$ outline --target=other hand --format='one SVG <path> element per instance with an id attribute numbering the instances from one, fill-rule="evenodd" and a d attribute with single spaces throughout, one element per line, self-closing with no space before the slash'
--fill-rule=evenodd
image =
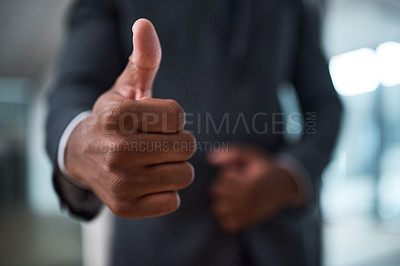
<path id="1" fill-rule="evenodd" d="M 272 157 L 269 156 L 263 151 L 251 146 L 230 146 L 228 150 L 215 151 L 210 153 L 208 157 L 210 163 L 218 167 L 218 174 L 210 189 L 212 200 L 212 204 L 211 208 L 218 220 L 222 229 L 228 232 L 237 232 L 266 221 L 276 215 L 284 208 L 296 200 L 298 193 L 297 186 L 290 174 L 275 163 Z"/>

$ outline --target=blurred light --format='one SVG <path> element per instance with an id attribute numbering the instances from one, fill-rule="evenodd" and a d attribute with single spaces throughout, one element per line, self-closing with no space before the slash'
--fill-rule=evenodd
<path id="1" fill-rule="evenodd" d="M 379 73 L 381 82 L 383 86 L 390 87 L 400 84 L 400 43 L 394 42 L 386 42 L 379 45 L 376 50 L 376 57 L 378 65 Z"/>
<path id="2" fill-rule="evenodd" d="M 378 212 L 381 218 L 386 219 L 394 218 L 400 215 L 400 196 L 399 189 L 400 181 L 398 177 L 399 172 L 393 171 L 388 172 L 383 174 L 380 179 L 378 188 L 379 198 Z"/>
<path id="3" fill-rule="evenodd" d="M 367 48 L 359 49 L 333 57 L 330 61 L 330 71 L 335 88 L 339 94 L 346 96 L 352 96 L 374 91 L 379 87 L 379 76 L 377 71 L 375 54 L 374 50 Z"/>

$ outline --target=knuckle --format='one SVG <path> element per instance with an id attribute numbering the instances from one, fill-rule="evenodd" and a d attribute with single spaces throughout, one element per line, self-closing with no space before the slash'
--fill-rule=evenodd
<path id="1" fill-rule="evenodd" d="M 113 119 L 118 118 L 118 117 L 121 113 L 121 109 L 119 104 L 111 104 L 103 108 L 102 115 L 103 119 Z"/>
<path id="2" fill-rule="evenodd" d="M 100 124 L 102 128 L 102 129 L 109 130 L 115 129 L 118 125 L 117 122 L 121 114 L 121 108 L 118 107 L 120 106 L 112 105 L 104 108 L 100 116 Z"/>
<path id="3" fill-rule="evenodd" d="M 194 169 L 192 165 L 190 163 L 186 162 L 183 164 L 182 175 L 182 184 L 184 188 L 189 186 L 193 183 L 194 179 Z"/>
<path id="4" fill-rule="evenodd" d="M 176 211 L 180 206 L 180 198 L 177 192 L 169 192 L 163 196 L 163 200 L 161 201 L 157 200 L 159 201 L 152 202 L 152 204 L 151 205 L 147 205 L 148 210 L 151 210 L 151 216 L 155 215 L 156 216 L 168 214 Z M 147 212 L 146 211 L 142 209 L 139 211 L 145 212 Z M 141 207 L 144 208 L 143 204 Z"/>
<path id="5" fill-rule="evenodd" d="M 190 159 L 194 154 L 196 150 L 196 140 L 194 136 L 190 133 L 186 131 L 184 131 L 181 135 L 180 145 L 181 151 L 184 155 L 185 159 L 186 160 Z"/>
<path id="6" fill-rule="evenodd" d="M 172 113 L 177 114 L 183 112 L 183 110 L 181 106 L 179 105 L 177 101 L 170 99 L 165 100 L 167 101 L 169 106 L 170 106 L 171 110 Z"/>
<path id="7" fill-rule="evenodd" d="M 170 112 L 169 117 L 170 128 L 175 130 L 178 131 L 182 129 L 184 125 L 184 120 L 185 118 L 184 111 L 180 105 L 174 100 L 167 100 L 168 102 Z"/>
<path id="8" fill-rule="evenodd" d="M 166 211 L 169 212 L 173 212 L 180 208 L 180 198 L 178 194 L 179 193 L 170 193 L 170 195 L 166 201 Z"/>
<path id="9" fill-rule="evenodd" d="M 126 202 L 120 200 L 114 199 L 110 205 L 109 207 L 112 212 L 117 216 L 125 218 L 127 218 L 129 214 L 129 205 L 125 203 Z"/>
<path id="10" fill-rule="evenodd" d="M 117 216 L 124 218 L 131 219 L 139 218 L 143 218 L 144 217 L 140 214 L 145 212 L 145 210 L 141 210 L 137 205 L 139 199 L 127 198 L 122 199 L 118 198 L 114 198 L 111 202 L 112 203 L 108 206 L 113 213 Z"/>
<path id="11" fill-rule="evenodd" d="M 143 198 L 143 197 L 138 199 L 137 203 L 134 207 L 135 213 L 143 217 L 152 217 L 164 215 L 174 212 L 180 207 L 180 199 L 178 194 L 175 190 L 174 192 L 165 192 L 161 197 L 155 200 L 148 201 L 148 197 L 153 197 L 149 195 Z"/>
<path id="12" fill-rule="evenodd" d="M 108 147 L 107 150 L 104 155 L 104 160 L 103 167 L 105 168 L 106 172 L 112 173 L 116 171 L 120 167 L 121 161 L 121 156 L 119 152 L 112 150 L 115 148 L 117 151 L 118 147 L 117 148 L 118 144 L 113 144 L 116 145 L 112 148 Z"/>
<path id="13" fill-rule="evenodd" d="M 190 145 L 195 147 L 196 145 L 195 146 L 196 142 L 196 139 L 193 134 L 189 133 L 187 135 L 188 140 L 187 138 L 187 141 Z"/>

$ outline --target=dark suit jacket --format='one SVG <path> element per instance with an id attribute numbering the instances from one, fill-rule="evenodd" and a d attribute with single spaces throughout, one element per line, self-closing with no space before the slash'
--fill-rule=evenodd
<path id="1" fill-rule="evenodd" d="M 157 29 L 163 50 L 163 59 L 154 87 L 154 97 L 176 99 L 187 112 L 193 113 L 196 120 L 188 128 L 194 130 L 198 142 L 235 141 L 252 143 L 272 153 L 285 152 L 290 153 L 302 162 L 312 179 L 314 190 L 313 199 L 301 209 L 284 211 L 276 218 L 238 234 L 230 235 L 221 232 L 209 209 L 208 187 L 215 174 L 215 169 L 206 163 L 204 151 L 198 151 L 192 160 L 196 174 L 195 183 L 180 193 L 182 200 L 181 209 L 170 215 L 150 219 L 128 220 L 115 217 L 113 225 L 112 265 L 239 265 L 244 264 L 267 265 L 319 265 L 321 251 L 318 197 L 321 172 L 328 161 L 336 137 L 341 115 L 341 106 L 332 85 L 326 61 L 320 49 L 318 19 L 316 9 L 298 0 L 205 0 L 201 1 L 129 0 L 82 0 L 76 2 L 71 10 L 68 23 L 69 29 L 61 57 L 53 92 L 50 98 L 50 108 L 47 126 L 47 148 L 55 167 L 54 184 L 62 204 L 71 214 L 84 219 L 92 219 L 101 207 L 101 203 L 95 195 L 68 182 L 57 170 L 56 157 L 59 139 L 68 122 L 80 112 L 91 109 L 97 97 L 112 86 L 113 82 L 123 69 L 132 50 L 131 31 L 132 22 L 141 17 L 146 17 L 152 21 Z M 241 114 L 251 121 L 252 115 L 258 112 L 266 113 L 269 124 L 273 114 L 281 112 L 276 93 L 278 84 L 283 81 L 290 81 L 296 89 L 304 117 L 310 112 L 316 113 L 315 134 L 305 134 L 297 144 L 286 144 L 281 135 L 270 130 L 264 134 L 248 133 L 243 125 L 238 127 L 233 134 L 232 129 L 236 117 Z M 229 132 L 207 132 L 204 128 L 206 113 L 211 113 L 214 121 L 220 121 L 227 112 L 232 119 Z M 258 128 L 264 128 L 265 120 L 256 122 Z"/>

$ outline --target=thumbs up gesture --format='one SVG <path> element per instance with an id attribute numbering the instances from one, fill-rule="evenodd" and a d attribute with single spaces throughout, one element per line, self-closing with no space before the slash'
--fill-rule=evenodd
<path id="1" fill-rule="evenodd" d="M 159 216 L 170 213 L 178 209 L 180 203 L 180 199 L 177 191 L 189 186 L 193 181 L 194 171 L 190 163 L 186 162 L 193 154 L 195 149 L 195 139 L 191 134 L 183 130 L 184 122 L 184 112 L 177 102 L 172 100 L 152 99 L 152 87 L 161 59 L 161 48 L 157 34 L 150 21 L 143 19 L 138 19 L 133 26 L 133 52 L 125 69 L 116 81 L 112 88 L 98 98 L 93 108 L 91 116 L 81 122 L 73 131 L 68 141 L 65 153 L 65 163 L 67 172 L 75 179 L 92 190 L 115 215 L 126 218 L 138 218 Z"/>

